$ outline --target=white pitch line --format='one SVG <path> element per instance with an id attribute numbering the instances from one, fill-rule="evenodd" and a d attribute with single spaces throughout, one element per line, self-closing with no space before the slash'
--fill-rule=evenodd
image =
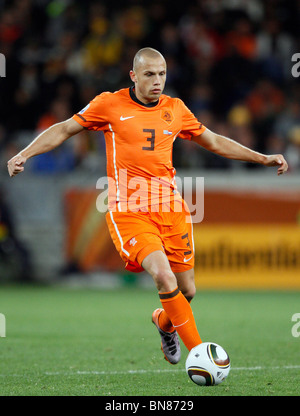
<path id="1" fill-rule="evenodd" d="M 66 376 L 89 375 L 121 375 L 142 374 L 159 373 L 157 374 L 166 373 L 174 373 L 183 372 L 186 370 L 181 368 L 182 369 L 141 369 L 137 370 L 117 371 L 98 371 L 94 370 L 88 371 L 79 371 L 67 372 L 50 372 L 48 371 L 40 373 L 39 377 L 45 375 L 48 376 Z M 232 367 L 230 371 L 251 371 L 274 370 L 281 370 L 300 369 L 300 365 L 289 365 L 285 366 L 274 366 L 268 367 L 264 366 L 246 367 Z M 0 374 L 0 377 L 28 377 L 28 374 Z"/>
<path id="2" fill-rule="evenodd" d="M 47 372 L 44 374 L 49 376 L 56 375 L 124 375 L 137 374 L 158 373 L 171 373 L 182 372 L 186 369 L 155 369 L 151 370 L 151 369 L 146 370 L 144 369 L 139 370 L 115 371 L 79 371 L 67 373 L 59 372 Z M 249 371 L 272 370 L 283 370 L 296 369 L 300 369 L 300 365 L 290 365 L 288 366 L 282 366 L 264 367 L 260 366 L 252 367 L 232 367 L 230 371 Z"/>

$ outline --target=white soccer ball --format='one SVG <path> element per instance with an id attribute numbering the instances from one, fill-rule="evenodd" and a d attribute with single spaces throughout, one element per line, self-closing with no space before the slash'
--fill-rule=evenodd
<path id="1" fill-rule="evenodd" d="M 186 371 L 192 381 L 198 385 L 209 386 L 219 384 L 225 380 L 230 371 L 230 360 L 228 355 L 224 349 L 218 344 L 210 342 L 203 342 L 192 349 L 189 353 L 186 362 Z"/>

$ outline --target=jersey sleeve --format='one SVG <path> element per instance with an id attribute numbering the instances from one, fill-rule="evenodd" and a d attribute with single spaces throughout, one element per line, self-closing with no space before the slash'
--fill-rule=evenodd
<path id="1" fill-rule="evenodd" d="M 180 104 L 182 113 L 182 128 L 178 136 L 179 137 L 183 139 L 190 140 L 192 139 L 192 137 L 198 136 L 202 134 L 206 129 L 206 128 L 187 107 L 181 100 L 178 100 Z"/>
<path id="2" fill-rule="evenodd" d="M 110 102 L 109 98 L 110 94 L 105 92 L 98 95 L 85 107 L 80 111 L 78 113 L 74 114 L 72 118 L 85 128 L 89 130 L 95 130 L 93 131 L 102 130 L 107 130 L 109 122 L 108 115 L 108 111 L 110 106 Z"/>

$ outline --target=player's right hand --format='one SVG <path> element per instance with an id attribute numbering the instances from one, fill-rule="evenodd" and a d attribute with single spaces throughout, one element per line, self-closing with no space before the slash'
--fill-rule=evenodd
<path id="1" fill-rule="evenodd" d="M 12 158 L 7 162 L 8 172 L 11 178 L 19 173 L 24 171 L 24 166 L 23 166 L 26 162 L 27 158 L 23 156 L 20 153 Z"/>

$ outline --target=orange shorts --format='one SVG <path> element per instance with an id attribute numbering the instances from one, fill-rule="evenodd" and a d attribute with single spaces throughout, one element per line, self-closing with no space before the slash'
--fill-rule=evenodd
<path id="1" fill-rule="evenodd" d="M 141 264 L 145 257 L 154 251 L 159 250 L 165 253 L 169 261 L 171 268 L 174 273 L 188 270 L 194 267 L 194 250 L 192 225 L 190 213 L 186 204 L 183 200 L 181 212 L 176 212 L 172 210 L 169 212 L 139 212 L 114 212 L 110 211 L 106 215 L 107 224 L 113 241 L 121 257 L 126 264 L 125 269 L 135 272 L 140 272 L 144 270 Z"/>

